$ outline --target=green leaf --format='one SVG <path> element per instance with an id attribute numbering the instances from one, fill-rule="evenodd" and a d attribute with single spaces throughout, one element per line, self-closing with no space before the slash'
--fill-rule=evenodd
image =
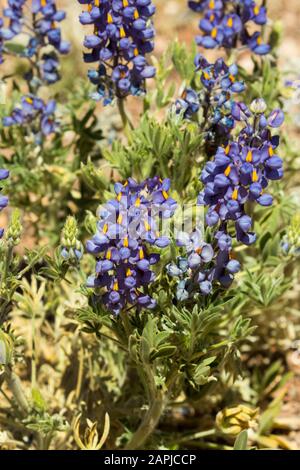
<path id="1" fill-rule="evenodd" d="M 39 389 L 35 388 L 33 388 L 31 394 L 32 392 L 32 399 L 34 407 L 38 409 L 40 411 L 44 411 L 47 409 L 47 405 Z"/>
<path id="2" fill-rule="evenodd" d="M 242 430 L 244 431 L 240 432 L 235 441 L 234 446 L 234 450 L 247 450 L 248 437 L 248 433 L 247 430 Z"/>
<path id="3" fill-rule="evenodd" d="M 5 42 L 5 48 L 10 52 L 20 55 L 25 51 L 26 47 L 23 45 L 18 43 L 10 42 Z"/>
<path id="4" fill-rule="evenodd" d="M 156 351 L 151 352 L 150 357 L 150 358 L 152 361 L 160 357 L 169 357 L 173 356 L 176 352 L 177 350 L 177 346 L 167 345 L 160 348 Z"/>

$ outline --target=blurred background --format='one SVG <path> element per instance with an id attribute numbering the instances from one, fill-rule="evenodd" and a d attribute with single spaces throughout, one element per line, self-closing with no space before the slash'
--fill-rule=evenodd
<path id="1" fill-rule="evenodd" d="M 184 41 L 188 43 L 192 42 L 198 30 L 198 20 L 197 16 L 187 8 L 187 0 L 153 0 L 158 9 L 155 18 L 155 27 L 157 32 L 155 54 L 159 55 L 165 51 L 169 41 L 173 40 L 177 37 L 180 41 Z M 280 21 L 282 26 L 283 38 L 282 44 L 279 51 L 281 61 L 284 65 L 298 60 L 298 70 L 300 75 L 300 69 L 299 65 L 300 59 L 300 2 L 297 0 L 269 0 L 268 7 L 270 12 L 269 17 L 274 21 Z M 79 4 L 77 0 L 58 0 L 58 5 L 60 5 L 67 11 L 68 17 L 68 21 L 64 23 L 65 32 L 69 39 L 75 46 L 73 53 L 80 56 L 82 48 L 82 42 L 86 29 L 81 26 L 78 21 L 78 16 L 82 10 L 82 5 Z M 81 75 L 84 74 L 84 68 L 79 60 L 73 63 L 76 67 L 76 72 Z"/>

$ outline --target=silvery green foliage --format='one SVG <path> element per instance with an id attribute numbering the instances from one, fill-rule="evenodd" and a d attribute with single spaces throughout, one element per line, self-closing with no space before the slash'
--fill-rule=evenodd
<path id="1" fill-rule="evenodd" d="M 10 175 L 0 192 L 9 197 L 9 208 L 3 207 L 5 231 L 0 242 L 0 387 L 9 400 L 0 398 L 0 424 L 7 415 L 11 418 L 5 425 L 7 443 L 0 441 L 0 447 L 40 449 L 71 449 L 89 447 L 88 435 L 95 446 L 123 449 L 247 448 L 260 447 L 262 437 L 269 436 L 281 402 L 266 404 L 289 378 L 282 361 L 273 360 L 294 346 L 300 329 L 294 320 L 299 284 L 299 215 L 295 215 L 299 162 L 297 149 L 288 137 L 289 119 L 280 131 L 280 151 L 288 177 L 273 177 L 268 188 L 274 203 L 267 207 L 248 200 L 243 209 L 253 222 L 256 240 L 250 247 L 235 240 L 234 225 L 227 227 L 235 260 L 227 259 L 222 269 L 234 268 L 230 286 L 220 283 L 224 273 L 209 280 L 213 288 L 208 293 L 201 275 L 202 291 L 195 277 L 214 269 L 221 243 L 211 226 L 204 229 L 206 256 L 202 253 L 203 246 L 179 245 L 171 233 L 166 241 L 153 231 L 152 220 L 144 218 L 142 253 L 126 237 L 116 242 L 113 238 L 115 225 L 122 228 L 125 220 L 111 221 L 109 211 L 104 214 L 98 208 L 106 202 L 118 208 L 127 192 L 129 179 L 131 218 L 137 218 L 142 207 L 148 209 L 148 200 L 167 202 L 167 209 L 173 208 L 173 201 L 192 207 L 207 183 L 199 178 L 204 169 L 212 166 L 218 147 L 225 154 L 227 136 L 233 144 L 250 116 L 242 117 L 250 106 L 256 122 L 261 121 L 261 133 L 256 136 L 272 143 L 268 127 L 280 122 L 284 90 L 276 59 L 279 32 L 274 28 L 269 41 L 273 52 L 262 59 L 254 55 L 252 75 L 240 66 L 231 68 L 231 80 L 223 63 L 207 64 L 200 56 L 201 71 L 194 68 L 195 46 L 172 43 L 159 59 L 153 59 L 156 70 L 155 83 L 143 98 L 144 110 L 132 126 L 126 100 L 117 107 L 98 108 L 90 98 L 92 87 L 85 79 L 73 80 L 73 57 L 66 59 L 65 75 L 57 97 L 59 128 L 53 136 L 45 136 L 37 144 L 31 124 L 1 128 L 0 168 L 9 169 Z M 211 73 L 217 72 L 228 97 L 235 76 L 245 84 L 245 88 L 238 86 L 238 95 L 217 103 L 211 101 Z M 20 77 L 15 77 L 12 94 L 0 110 L 2 117 L 9 115 L 21 96 Z M 120 299 L 120 294 L 127 291 L 111 280 L 113 261 L 115 278 L 140 289 L 137 295 L 130 287 L 130 296 Z M 183 278 L 188 277 L 188 296 L 184 285 L 179 285 L 184 295 L 178 297 L 178 278 L 169 275 L 170 267 Z M 214 121 L 221 106 L 226 116 L 226 132 L 220 136 L 219 121 Z M 231 126 L 228 102 L 235 101 L 234 115 L 239 124 Z M 200 100 L 187 117 L 177 106 L 195 105 L 194 98 Z M 114 2 L 117 9 L 137 2 L 141 11 L 148 1 L 134 2 Z M 226 412 L 228 408 L 239 425 L 233 430 Z M 135 298 L 152 299 L 139 309 L 134 302 Z M 238 145 L 249 145 L 249 136 L 242 133 Z M 112 295 L 109 303 L 103 300 L 108 291 Z M 246 152 L 247 163 L 252 164 L 251 155 Z M 231 174 L 226 165 L 225 177 Z M 86 282 L 92 274 L 93 284 Z M 244 426 L 251 428 L 246 436 Z M 116 297 L 119 305 L 111 305 Z"/>

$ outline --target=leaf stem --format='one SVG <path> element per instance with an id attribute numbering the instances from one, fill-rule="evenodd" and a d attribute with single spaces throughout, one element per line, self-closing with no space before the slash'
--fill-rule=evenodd
<path id="1" fill-rule="evenodd" d="M 166 397 L 163 396 L 162 392 L 159 392 L 149 408 L 141 424 L 130 440 L 127 444 L 124 450 L 132 450 L 137 449 L 143 446 L 143 445 L 156 428 L 167 403 Z"/>
<path id="2" fill-rule="evenodd" d="M 24 415 L 27 415 L 29 411 L 29 405 L 22 388 L 21 382 L 18 376 L 12 371 L 10 367 L 6 367 L 5 371 L 6 375 L 6 379 L 8 386 L 13 394 L 14 397 L 20 409 Z"/>
<path id="3" fill-rule="evenodd" d="M 128 116 L 125 109 L 124 102 L 124 98 L 117 98 L 117 104 L 121 119 L 122 120 L 123 128 L 125 131 L 129 129 L 131 130 L 133 129 L 133 125 Z"/>

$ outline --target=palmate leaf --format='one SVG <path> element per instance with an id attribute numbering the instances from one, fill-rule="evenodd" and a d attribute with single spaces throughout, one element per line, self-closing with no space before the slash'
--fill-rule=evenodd
<path id="1" fill-rule="evenodd" d="M 181 119 L 170 116 L 163 122 L 158 121 L 146 114 L 141 119 L 139 127 L 129 133 L 128 138 L 129 142 L 125 145 L 118 142 L 114 143 L 111 150 L 105 149 L 103 153 L 106 160 L 115 168 L 117 168 L 123 179 L 133 175 L 138 179 L 159 175 L 163 178 L 167 177 L 172 179 L 174 189 L 181 192 L 185 189 L 188 183 L 194 176 L 194 168 L 198 164 L 197 160 L 200 154 L 203 141 L 203 135 L 199 133 L 197 125 L 194 123 L 185 124 Z M 198 167 L 196 173 L 198 174 Z"/>
<path id="2" fill-rule="evenodd" d="M 159 331 L 157 324 L 157 319 L 153 318 L 150 315 L 144 328 L 141 336 L 139 340 L 139 346 L 140 356 L 143 362 L 152 362 L 157 359 L 163 357 L 169 357 L 176 353 L 177 347 L 170 343 L 171 331 Z"/>
<path id="3" fill-rule="evenodd" d="M 213 381 L 214 381 L 218 380 L 211 373 L 211 366 L 214 362 L 216 360 L 217 356 L 212 356 L 203 360 L 198 364 L 194 367 L 191 373 L 192 383 L 193 384 L 197 386 L 203 385 Z"/>
<path id="4" fill-rule="evenodd" d="M 279 299 L 290 286 L 291 280 L 286 278 L 282 273 L 282 269 L 280 265 L 272 274 L 272 277 L 269 273 L 261 272 L 253 272 L 247 271 L 241 287 L 241 292 L 258 304 L 264 307 L 270 306 Z"/>
<path id="5" fill-rule="evenodd" d="M 195 43 L 191 43 L 191 50 L 188 50 L 187 46 L 181 42 L 177 40 L 171 44 L 170 49 L 171 58 L 176 71 L 178 72 L 182 80 L 186 81 L 190 85 L 195 75 L 195 71 L 194 58 L 197 52 L 197 48 Z"/>

